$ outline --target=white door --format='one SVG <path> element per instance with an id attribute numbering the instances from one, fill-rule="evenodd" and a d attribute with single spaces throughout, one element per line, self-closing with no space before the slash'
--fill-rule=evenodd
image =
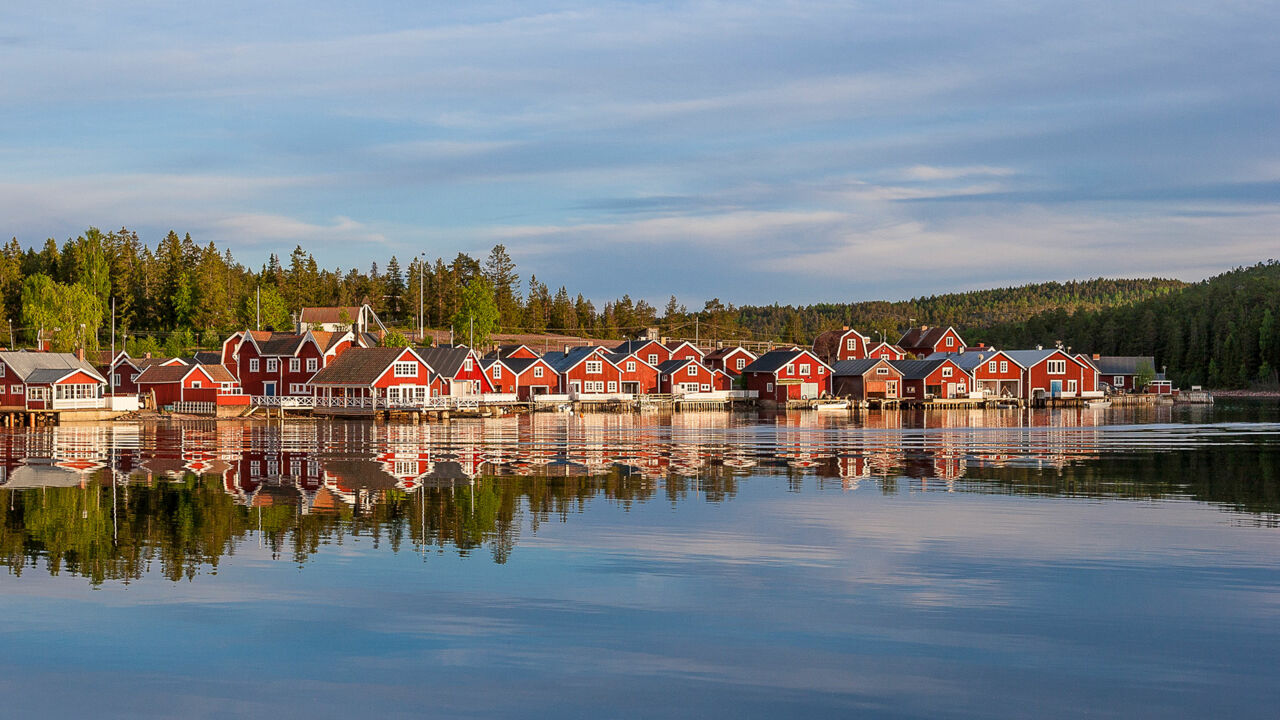
<path id="1" fill-rule="evenodd" d="M 801 398 L 816 398 L 818 395 L 818 383 L 801 383 Z"/>

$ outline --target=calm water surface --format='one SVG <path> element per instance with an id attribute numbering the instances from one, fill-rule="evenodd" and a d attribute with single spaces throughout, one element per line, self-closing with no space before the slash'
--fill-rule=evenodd
<path id="1" fill-rule="evenodd" d="M 1235 401 L 1211 409 L 1161 406 L 1142 410 L 874 414 L 864 418 L 725 414 L 542 416 L 415 426 L 331 423 L 71 426 L 0 433 L 0 608 L 0 715 L 366 717 L 1208 717 L 1276 717 L 1280 711 L 1280 416 L 1276 403 Z"/>

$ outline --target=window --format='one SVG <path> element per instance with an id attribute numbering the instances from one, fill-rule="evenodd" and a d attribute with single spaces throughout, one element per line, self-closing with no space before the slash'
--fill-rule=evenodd
<path id="1" fill-rule="evenodd" d="M 534 377 L 539 378 L 543 377 L 543 366 L 534 366 Z"/>
<path id="2" fill-rule="evenodd" d="M 767 383 L 766 386 L 766 392 L 772 392 L 773 390 L 773 383 Z"/>
<path id="3" fill-rule="evenodd" d="M 855 339 L 851 338 L 846 341 L 846 347 L 848 351 L 852 351 L 856 350 L 856 343 Z"/>
<path id="4" fill-rule="evenodd" d="M 589 374 L 601 374 L 603 362 L 599 360 L 590 360 L 585 362 L 585 372 Z"/>
<path id="5" fill-rule="evenodd" d="M 16 395 L 22 394 L 22 385 L 10 385 L 10 393 Z"/>
<path id="6" fill-rule="evenodd" d="M 1047 363 L 1047 372 L 1050 374 L 1065 374 L 1066 366 L 1066 360 L 1049 360 Z"/>
<path id="7" fill-rule="evenodd" d="M 647 361 L 650 365 L 654 365 L 658 364 L 658 355 L 655 353 L 650 353 L 647 357 Z"/>
<path id="8" fill-rule="evenodd" d="M 811 371 L 811 366 L 808 364 L 803 364 L 799 366 L 799 371 L 801 375 L 809 375 Z"/>
<path id="9" fill-rule="evenodd" d="M 416 362 L 394 362 L 393 373 L 394 377 L 418 377 L 418 366 Z"/>
<path id="10" fill-rule="evenodd" d="M 966 387 L 966 383 L 962 382 L 957 384 L 957 389 L 958 393 L 963 394 L 967 392 Z"/>
<path id="11" fill-rule="evenodd" d="M 6 367 L 4 364 L 0 363 L 0 377 L 4 377 L 5 373 L 5 369 Z"/>
<path id="12" fill-rule="evenodd" d="M 308 394 L 309 391 L 307 383 L 291 383 L 289 387 L 289 394 L 294 395 L 299 395 Z"/>
<path id="13" fill-rule="evenodd" d="M 202 385 L 201 381 L 193 381 L 192 385 L 190 386 L 193 388 L 200 388 L 203 386 Z"/>
<path id="14" fill-rule="evenodd" d="M 259 360 L 255 358 L 250 360 L 249 365 L 249 371 L 255 373 L 259 371 Z"/>
<path id="15" fill-rule="evenodd" d="M 878 375 L 885 375 L 889 374 L 889 369 L 882 366 L 877 368 L 876 373 Z"/>
<path id="16" fill-rule="evenodd" d="M 746 365 L 746 358 L 738 358 L 736 361 L 736 366 L 738 370 L 742 370 Z"/>
<path id="17" fill-rule="evenodd" d="M 915 387 L 913 386 L 909 386 L 905 387 L 905 393 L 908 394 L 914 395 L 915 393 Z"/>
<path id="18" fill-rule="evenodd" d="M 951 336 L 947 336 L 945 345 L 948 347 L 955 347 L 955 338 Z"/>
<path id="19" fill-rule="evenodd" d="M 1067 392 L 1074 393 L 1077 391 L 1078 385 L 1077 380 L 1067 380 Z"/>
<path id="20" fill-rule="evenodd" d="M 121 379 L 119 373 L 115 373 L 113 376 L 113 384 L 117 386 L 121 384 Z M 1 372 L 0 375 L 4 375 Z"/>
<path id="21" fill-rule="evenodd" d="M 689 376 L 697 376 L 697 367 L 691 364 L 686 367 L 686 374 Z"/>
<path id="22" fill-rule="evenodd" d="M 1124 377 L 1120 375 L 1115 375 L 1113 381 L 1113 385 L 1120 386 L 1124 385 Z"/>
<path id="23" fill-rule="evenodd" d="M 502 375 L 502 366 L 495 363 L 492 368 L 492 377 L 495 379 L 501 379 Z"/>
<path id="24" fill-rule="evenodd" d="M 627 361 L 626 366 L 626 372 L 635 372 L 636 368 L 636 364 L 635 361 Z"/>
<path id="25" fill-rule="evenodd" d="M 947 378 L 952 376 L 952 368 L 948 366 L 942 367 L 942 377 Z"/>
<path id="26" fill-rule="evenodd" d="M 260 461 L 250 461 L 250 475 L 254 477 L 259 476 L 261 472 L 261 468 Z"/>
<path id="27" fill-rule="evenodd" d="M 297 373 L 301 371 L 301 358 L 291 358 L 289 361 L 289 372 Z"/>
<path id="28" fill-rule="evenodd" d="M 315 373 L 318 370 L 319 362 L 318 358 L 308 358 L 306 362 L 306 368 L 307 372 Z"/>
<path id="29" fill-rule="evenodd" d="M 597 393 L 604 392 L 604 381 L 589 381 L 585 383 L 588 392 L 595 392 Z"/>
<path id="30" fill-rule="evenodd" d="M 988 371 L 992 373 L 997 372 L 997 361 L 992 360 L 988 364 Z"/>
<path id="31" fill-rule="evenodd" d="M 267 372 L 277 372 L 279 367 L 278 363 L 278 359 L 274 358 L 267 359 L 266 368 Z"/>
<path id="32" fill-rule="evenodd" d="M 464 366 L 464 370 L 468 372 L 472 371 L 473 367 L 472 358 L 468 357 L 465 361 Z"/>
<path id="33" fill-rule="evenodd" d="M 701 384 L 700 389 L 704 392 L 709 392 L 711 388 L 709 384 Z"/>
<path id="34" fill-rule="evenodd" d="M 1000 366 L 999 373 L 1008 373 L 1008 361 L 1001 361 Z"/>
<path id="35" fill-rule="evenodd" d="M 617 392 L 617 381 L 608 381 L 608 392 L 613 393 Z"/>

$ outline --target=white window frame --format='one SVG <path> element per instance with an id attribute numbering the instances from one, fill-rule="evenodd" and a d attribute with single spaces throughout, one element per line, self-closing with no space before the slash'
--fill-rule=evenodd
<path id="1" fill-rule="evenodd" d="M 691 364 L 686 367 L 686 376 L 697 376 L 697 367 Z"/>
<path id="2" fill-rule="evenodd" d="M 1113 385 L 1120 386 L 1124 385 L 1124 376 L 1120 375 L 1116 375 L 1113 379 Z"/>
<path id="3" fill-rule="evenodd" d="M 1052 375 L 1064 375 L 1066 372 L 1066 361 L 1062 359 L 1046 360 L 1046 373 Z"/>
<path id="4" fill-rule="evenodd" d="M 10 385 L 10 394 L 19 395 L 23 394 L 23 388 L 21 384 Z"/>
<path id="5" fill-rule="evenodd" d="M 745 368 L 746 364 L 746 358 L 738 358 L 736 361 L 737 365 L 737 369 L 741 370 Z"/>
<path id="6" fill-rule="evenodd" d="M 255 373 L 259 372 L 260 365 L 259 363 L 259 359 L 255 358 L 249 360 L 249 370 L 251 373 Z"/>
<path id="7" fill-rule="evenodd" d="M 811 372 L 811 364 L 801 364 L 799 367 L 799 374 L 803 376 L 808 376 Z"/>
<path id="8" fill-rule="evenodd" d="M 608 393 L 616 393 L 618 390 L 617 381 L 608 381 Z"/>
<path id="9" fill-rule="evenodd" d="M 464 370 L 468 372 L 472 371 L 473 368 L 472 359 L 473 358 L 469 357 L 465 360 L 464 366 Z"/>
<path id="10" fill-rule="evenodd" d="M 603 362 L 600 360 L 587 360 L 584 364 L 584 372 L 588 374 L 601 374 L 603 370 Z"/>
<path id="11" fill-rule="evenodd" d="M 997 372 L 998 365 L 996 360 L 991 360 L 988 364 L 988 372 L 993 373 Z"/>
<path id="12" fill-rule="evenodd" d="M 542 366 L 534 366 L 534 377 L 539 378 L 543 377 L 543 370 L 544 370 Z"/>
<path id="13" fill-rule="evenodd" d="M 944 366 L 942 369 L 942 378 L 948 378 L 952 377 L 953 373 L 953 369 L 949 366 Z"/>
<path id="14" fill-rule="evenodd" d="M 949 335 L 946 338 L 946 343 L 945 343 L 947 347 L 955 347 L 955 338 Z"/>
<path id="15" fill-rule="evenodd" d="M 317 372 L 319 368 L 319 358 L 307 358 L 307 362 L 306 366 L 307 372 Z"/>
<path id="16" fill-rule="evenodd" d="M 876 375 L 889 375 L 889 369 L 885 367 L 881 366 L 876 369 Z"/>
<path id="17" fill-rule="evenodd" d="M 635 361 L 627 361 L 626 366 L 626 372 L 636 372 L 636 365 Z"/>
<path id="18" fill-rule="evenodd" d="M 651 353 L 647 355 L 649 365 L 654 365 L 658 364 L 658 354 L 654 353 Z"/>
<path id="19" fill-rule="evenodd" d="M 766 392 L 770 392 L 769 393 L 773 392 L 774 387 L 773 383 L 767 383 L 766 386 Z"/>
<path id="20" fill-rule="evenodd" d="M 1000 368 L 999 372 L 1003 374 L 1008 372 L 1008 361 L 1000 361 Z"/>
<path id="21" fill-rule="evenodd" d="M 852 351 L 856 350 L 856 340 L 852 338 L 848 338 L 846 342 L 846 351 Z"/>
<path id="22" fill-rule="evenodd" d="M 502 379 L 502 367 L 499 363 L 495 363 L 492 368 L 492 375 L 493 379 L 498 380 Z"/>
<path id="23" fill-rule="evenodd" d="M 268 358 L 266 364 L 266 372 L 273 373 L 278 371 L 279 367 L 278 358 Z"/>
<path id="24" fill-rule="evenodd" d="M 1066 392 L 1071 393 L 1076 393 L 1078 390 L 1078 381 L 1074 379 L 1069 379 L 1066 383 Z"/>
<path id="25" fill-rule="evenodd" d="M 418 367 L 418 363 L 411 361 L 397 361 L 393 363 L 393 376 L 399 378 L 415 378 L 419 376 Z"/>
<path id="26" fill-rule="evenodd" d="M 113 386 L 117 386 L 121 385 L 121 378 L 119 373 L 113 373 Z M 0 376 L 4 375 L 0 371 Z"/>
<path id="27" fill-rule="evenodd" d="M 301 372 L 301 358 L 295 358 L 290 358 L 289 363 L 289 372 L 294 373 Z"/>

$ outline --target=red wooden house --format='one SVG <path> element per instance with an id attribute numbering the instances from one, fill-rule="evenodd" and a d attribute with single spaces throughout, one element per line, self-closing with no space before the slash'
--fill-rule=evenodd
<path id="1" fill-rule="evenodd" d="M 485 355 L 486 358 L 512 359 L 534 359 L 540 357 L 538 353 L 526 345 L 522 344 L 505 344 L 499 346 Z"/>
<path id="2" fill-rule="evenodd" d="M 881 358 L 887 360 L 900 360 L 905 359 L 906 353 L 899 347 L 882 341 L 872 345 L 868 348 L 867 355 L 868 358 Z"/>
<path id="3" fill-rule="evenodd" d="M 609 353 L 606 357 L 621 369 L 620 392 L 634 394 L 650 394 L 659 392 L 659 371 L 657 367 L 650 365 L 635 354 Z"/>
<path id="4" fill-rule="evenodd" d="M 739 376 L 745 367 L 755 361 L 758 356 L 743 348 L 736 346 L 729 346 L 716 349 L 705 356 L 703 363 L 713 369 L 719 369 L 734 377 Z"/>
<path id="5" fill-rule="evenodd" d="M 679 394 L 699 392 L 709 392 L 715 389 L 715 372 L 698 361 L 691 358 L 674 358 L 658 366 L 659 378 L 659 391 L 668 394 Z"/>
<path id="6" fill-rule="evenodd" d="M 889 361 L 882 358 L 865 358 L 856 360 L 847 360 L 834 364 L 832 375 L 831 393 L 837 396 L 850 398 L 857 401 L 880 400 L 897 400 L 903 384 L 903 373 Z"/>
<path id="7" fill-rule="evenodd" d="M 813 353 L 825 362 L 832 365 L 839 361 L 861 359 L 868 357 L 868 347 L 870 338 L 851 328 L 845 326 L 838 330 L 832 330 L 821 333 L 815 339 L 813 346 Z"/>
<path id="8" fill-rule="evenodd" d="M 443 382 L 443 394 L 455 397 L 466 396 L 497 392 L 496 386 L 483 367 L 479 355 L 471 348 L 459 345 L 419 348 L 415 350 L 420 358 L 424 361 L 439 375 Z"/>
<path id="9" fill-rule="evenodd" d="M 567 350 L 562 354 L 552 354 L 543 358 L 556 370 L 559 379 L 558 392 L 586 395 L 616 393 L 621 393 L 622 370 L 609 359 L 609 354 L 603 347 L 581 346 Z"/>
<path id="10" fill-rule="evenodd" d="M 902 373 L 902 396 L 904 400 L 948 399 L 967 398 L 972 386 L 972 379 L 966 371 L 951 358 L 943 357 L 932 359 L 892 361 L 893 366 Z"/>
<path id="11" fill-rule="evenodd" d="M 923 358 L 936 352 L 948 353 L 959 352 L 966 349 L 966 345 L 956 330 L 952 327 L 936 327 L 922 326 L 918 328 L 912 328 L 905 333 L 897 344 L 905 353 Z"/>
<path id="12" fill-rule="evenodd" d="M 612 349 L 612 353 L 618 353 L 634 355 L 654 368 L 671 358 L 671 350 L 666 346 L 656 340 L 630 340 Z"/>
<path id="13" fill-rule="evenodd" d="M 694 359 L 702 363 L 704 352 L 688 341 L 682 341 L 677 343 L 668 343 L 666 346 L 670 352 L 669 359 Z"/>
<path id="14" fill-rule="evenodd" d="M 1010 359 L 1017 362 L 1023 369 L 1021 398 L 1025 400 L 1043 398 L 1077 398 L 1103 395 L 1098 389 L 1098 372 L 1092 365 L 1060 348 L 1046 349 L 1005 351 Z"/>
<path id="15" fill-rule="evenodd" d="M 0 354 L 0 404 L 9 407 L 44 410 L 51 409 L 94 409 L 104 407 L 106 402 L 103 396 L 107 380 L 79 355 L 70 353 L 32 352 L 15 352 L 5 351 Z"/>
<path id="16" fill-rule="evenodd" d="M 937 353 L 926 359 L 951 358 L 972 377 L 972 390 L 980 392 L 989 397 L 1022 398 L 1022 383 L 1024 368 L 1006 353 L 989 347 L 977 347 L 962 353 Z"/>
<path id="17" fill-rule="evenodd" d="M 422 406 L 430 397 L 448 394 L 445 380 L 411 348 L 351 348 L 313 376 L 310 386 L 316 401 L 316 410 L 372 410 L 378 408 Z"/>
<path id="18" fill-rule="evenodd" d="M 759 399 L 783 403 L 792 400 L 818 397 L 827 392 L 829 387 L 830 368 L 809 350 L 794 348 L 774 350 L 766 353 L 744 368 L 743 375 L 747 389 L 756 391 Z"/>
<path id="19" fill-rule="evenodd" d="M 179 402 L 193 402 L 212 403 L 216 406 L 244 406 L 249 404 L 249 396 L 243 393 L 236 378 L 220 365 L 153 365 L 142 372 L 137 379 L 138 393 L 144 396 L 154 396 L 157 407 L 167 407 Z"/>
<path id="20" fill-rule="evenodd" d="M 534 358 L 511 358 L 501 361 L 515 377 L 515 386 L 514 391 L 520 400 L 527 401 L 536 395 L 554 392 L 558 382 L 558 377 L 554 369 L 541 357 Z"/>
<path id="21" fill-rule="evenodd" d="M 714 380 L 713 385 L 715 390 L 720 391 L 727 391 L 734 389 L 734 384 L 740 375 L 731 374 L 720 368 L 713 368 Z"/>

